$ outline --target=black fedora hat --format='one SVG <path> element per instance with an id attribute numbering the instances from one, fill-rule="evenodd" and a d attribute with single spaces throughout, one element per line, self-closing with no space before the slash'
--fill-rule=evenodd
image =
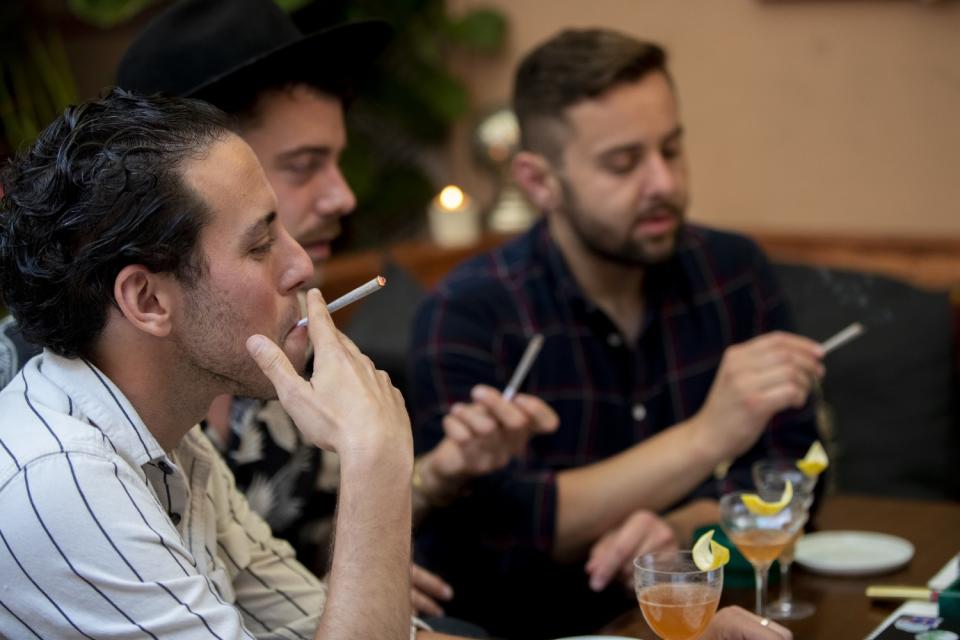
<path id="1" fill-rule="evenodd" d="M 150 22 L 126 51 L 117 69 L 117 82 L 120 87 L 142 94 L 162 93 L 175 96 L 203 98 L 215 103 L 237 100 L 237 93 L 251 93 L 270 81 L 306 81 L 346 90 L 371 64 L 372 60 L 382 52 L 391 37 L 392 29 L 387 23 L 379 21 L 354 22 L 304 35 L 272 0 L 180 0 Z"/>

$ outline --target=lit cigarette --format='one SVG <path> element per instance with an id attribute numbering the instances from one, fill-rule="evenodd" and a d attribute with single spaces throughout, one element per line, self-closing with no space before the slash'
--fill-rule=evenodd
<path id="1" fill-rule="evenodd" d="M 503 398 L 509 401 L 513 399 L 535 360 L 543 344 L 544 340 L 543 335 L 538 333 L 533 336 L 526 349 L 519 363 L 503 393 Z"/>
<path id="2" fill-rule="evenodd" d="M 820 344 L 823 350 L 825 355 L 856 338 L 865 331 L 865 327 L 860 322 L 855 322 Z"/>
<path id="3" fill-rule="evenodd" d="M 336 299 L 327 305 L 328 312 L 332 313 L 367 296 L 378 291 L 384 287 L 386 283 L 386 278 L 378 275 L 377 277 Z M 304 317 L 295 325 L 298 327 L 308 324 L 308 318 Z"/>

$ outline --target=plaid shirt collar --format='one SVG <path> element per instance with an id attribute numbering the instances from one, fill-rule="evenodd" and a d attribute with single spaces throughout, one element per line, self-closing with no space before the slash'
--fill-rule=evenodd
<path id="1" fill-rule="evenodd" d="M 662 263 L 646 267 L 642 287 L 646 306 L 643 331 L 648 328 L 658 310 L 671 303 L 689 303 L 693 296 L 693 284 L 690 280 L 692 252 L 691 247 L 699 241 L 700 231 L 696 225 L 684 225 L 678 236 L 676 250 L 672 256 Z M 541 219 L 532 231 L 531 249 L 534 263 L 545 265 L 545 278 L 555 286 L 555 290 L 570 303 L 572 308 L 589 316 L 596 314 L 606 315 L 590 298 L 577 281 L 564 255 L 551 234 L 546 219 Z"/>

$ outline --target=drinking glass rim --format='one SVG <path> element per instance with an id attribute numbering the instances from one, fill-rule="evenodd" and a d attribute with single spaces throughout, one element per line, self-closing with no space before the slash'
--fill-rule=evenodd
<path id="1" fill-rule="evenodd" d="M 735 502 L 739 500 L 742 504 L 742 496 L 752 494 L 758 494 L 758 491 L 740 490 L 736 490 L 722 495 L 718 502 L 722 514 L 724 503 Z M 796 491 L 792 499 L 784 509 L 793 509 L 795 504 L 799 504 L 801 501 L 813 498 L 813 492 Z M 721 515 L 721 523 L 723 519 Z"/>
<path id="2" fill-rule="evenodd" d="M 650 552 L 634 558 L 633 563 L 635 570 L 640 570 L 654 574 L 677 576 L 685 576 L 704 575 L 708 576 L 718 573 L 722 574 L 723 566 L 704 571 L 697 568 L 693 562 L 692 551 L 686 550 L 676 550 L 670 551 Z M 649 557 L 654 559 L 671 557 L 675 558 L 678 556 L 684 556 L 688 558 L 694 569 L 688 571 L 678 570 L 669 570 L 659 569 L 643 566 L 641 563 L 642 559 Z"/>
<path id="3" fill-rule="evenodd" d="M 796 467 L 796 463 L 802 460 L 804 458 L 788 457 L 768 457 L 755 460 L 751 465 L 751 467 L 763 464 L 768 464 L 783 465 L 791 468 L 795 468 L 802 473 L 800 469 Z"/>
<path id="4" fill-rule="evenodd" d="M 757 493 L 746 490 L 736 490 L 731 492 L 725 493 L 720 496 L 718 503 L 722 503 L 725 501 L 732 502 L 739 499 L 742 503 L 741 497 L 748 494 Z"/>
<path id="5" fill-rule="evenodd" d="M 768 457 L 754 461 L 751 465 L 751 475 L 761 470 L 790 472 L 795 474 L 802 479 L 799 485 L 794 481 L 794 492 L 800 491 L 807 494 L 813 494 L 818 483 L 818 478 L 808 476 L 795 465 L 803 459 L 801 458 L 785 457 Z"/>

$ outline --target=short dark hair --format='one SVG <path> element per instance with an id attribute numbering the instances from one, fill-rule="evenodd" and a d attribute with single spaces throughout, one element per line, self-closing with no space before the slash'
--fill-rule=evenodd
<path id="1" fill-rule="evenodd" d="M 583 100 L 595 98 L 622 84 L 636 81 L 655 71 L 670 77 L 666 67 L 666 51 L 656 44 L 642 41 L 615 31 L 603 29 L 571 30 L 563 31 L 531 51 L 521 62 L 515 76 L 513 92 L 513 108 L 520 126 L 522 149 L 542 154 L 559 164 L 562 146 L 558 129 L 565 125 L 564 110 Z"/>
<path id="2" fill-rule="evenodd" d="M 40 136 L 30 148 L 10 162 L 3 175 L 5 193 L 0 203 L 0 297 L 13 313 L 26 339 L 66 357 L 87 356 L 105 326 L 109 305 L 116 305 L 113 289 L 117 274 L 128 264 L 142 264 L 154 272 L 168 272 L 186 283 L 194 283 L 206 270 L 197 237 L 210 215 L 201 197 L 184 182 L 181 170 L 184 161 L 202 157 L 210 145 L 232 131 L 229 118 L 212 105 L 196 100 L 138 96 L 116 88 L 104 98 L 67 108 Z"/>

